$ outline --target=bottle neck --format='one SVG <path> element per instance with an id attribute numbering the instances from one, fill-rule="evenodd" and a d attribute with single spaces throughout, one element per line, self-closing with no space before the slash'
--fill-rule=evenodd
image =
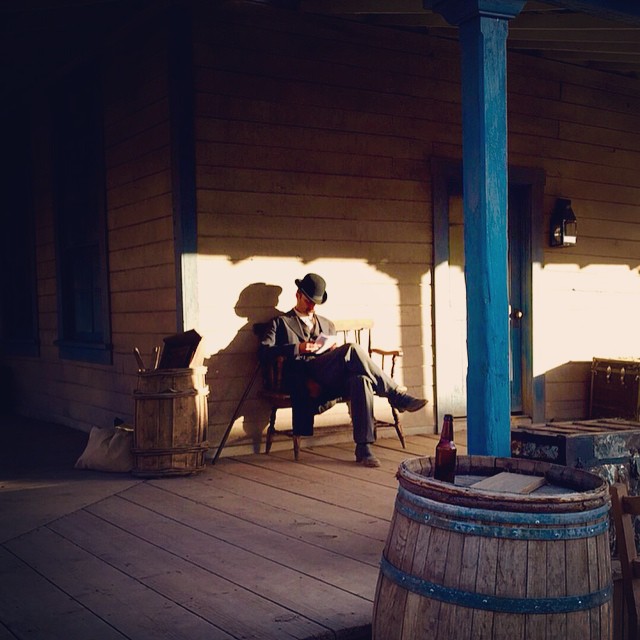
<path id="1" fill-rule="evenodd" d="M 453 417 L 447 414 L 444 418 L 442 432 L 441 436 L 441 440 L 446 440 L 453 441 Z"/>

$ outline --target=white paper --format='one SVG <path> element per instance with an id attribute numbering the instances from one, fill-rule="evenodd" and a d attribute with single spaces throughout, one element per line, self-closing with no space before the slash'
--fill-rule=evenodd
<path id="1" fill-rule="evenodd" d="M 315 344 L 320 346 L 314 353 L 317 355 L 327 351 L 337 344 L 337 335 L 329 335 L 321 333 L 315 341 Z"/>

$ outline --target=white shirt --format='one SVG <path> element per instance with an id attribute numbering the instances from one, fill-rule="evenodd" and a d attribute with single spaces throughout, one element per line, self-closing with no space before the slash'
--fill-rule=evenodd
<path id="1" fill-rule="evenodd" d="M 307 315 L 303 315 L 295 309 L 294 310 L 298 318 L 310 329 L 308 330 L 312 330 L 314 325 L 314 314 Z"/>

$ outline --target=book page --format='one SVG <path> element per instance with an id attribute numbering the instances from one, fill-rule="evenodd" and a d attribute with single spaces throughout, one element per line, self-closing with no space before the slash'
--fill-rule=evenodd
<path id="1" fill-rule="evenodd" d="M 337 344 L 337 335 L 329 335 L 321 333 L 315 341 L 315 344 L 319 345 L 318 351 L 313 352 L 318 355 L 327 351 Z"/>

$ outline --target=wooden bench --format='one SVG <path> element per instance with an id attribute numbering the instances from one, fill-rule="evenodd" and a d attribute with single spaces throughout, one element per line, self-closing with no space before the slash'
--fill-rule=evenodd
<path id="1" fill-rule="evenodd" d="M 294 436 L 291 430 L 278 431 L 275 426 L 278 409 L 291 408 L 291 396 L 283 384 L 284 357 L 277 357 L 263 367 L 263 388 L 260 395 L 270 403 L 271 409 L 269 424 L 266 435 L 265 453 L 269 454 L 275 435 L 284 434 L 293 438 L 294 457 L 298 461 L 301 436 Z M 369 354 L 386 373 L 393 378 L 398 358 L 402 355 L 400 350 L 385 350 L 373 346 L 372 331 L 374 324 L 371 319 L 347 319 L 334 321 L 339 340 L 343 343 L 356 343 L 366 348 Z M 393 426 L 402 445 L 405 449 L 405 440 L 397 409 L 391 406 L 393 423 L 388 423 L 376 420 L 375 427 L 376 434 L 378 426 Z M 259 324 L 254 327 L 254 332 L 260 337 L 264 332 L 265 324 Z M 348 398 L 340 398 L 337 402 L 348 402 Z"/>

